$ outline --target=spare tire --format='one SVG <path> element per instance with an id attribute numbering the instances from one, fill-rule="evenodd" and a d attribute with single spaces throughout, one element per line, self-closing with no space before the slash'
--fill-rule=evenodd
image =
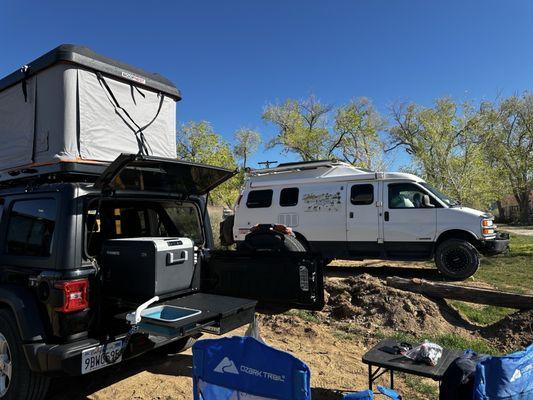
<path id="1" fill-rule="evenodd" d="M 253 229 L 250 233 L 246 235 L 245 240 L 238 245 L 238 250 L 259 251 L 301 252 L 306 252 L 305 246 L 293 235 L 285 233 L 275 230 L 273 225 L 266 225 L 259 225 Z"/>
<path id="2" fill-rule="evenodd" d="M 233 235 L 234 219 L 234 215 L 228 215 L 220 224 L 220 241 L 223 246 L 229 246 L 235 243 Z"/>

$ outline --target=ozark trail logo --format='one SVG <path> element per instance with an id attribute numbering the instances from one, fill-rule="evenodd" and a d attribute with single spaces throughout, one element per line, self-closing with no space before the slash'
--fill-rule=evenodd
<path id="1" fill-rule="evenodd" d="M 220 363 L 215 367 L 214 371 L 220 373 L 227 373 L 234 374 L 238 375 L 239 373 L 236 367 L 234 362 L 229 359 L 228 357 L 224 357 Z"/>
<path id="2" fill-rule="evenodd" d="M 510 380 L 510 382 L 513 382 L 522 377 L 521 371 L 518 369 L 516 369 Z"/>

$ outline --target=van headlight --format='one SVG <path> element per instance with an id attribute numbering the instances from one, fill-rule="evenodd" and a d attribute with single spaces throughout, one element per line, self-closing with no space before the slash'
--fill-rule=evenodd
<path id="1" fill-rule="evenodd" d="M 481 220 L 481 232 L 483 236 L 493 236 L 495 232 L 495 226 L 493 220 L 494 219 L 492 219 L 485 218 Z"/>

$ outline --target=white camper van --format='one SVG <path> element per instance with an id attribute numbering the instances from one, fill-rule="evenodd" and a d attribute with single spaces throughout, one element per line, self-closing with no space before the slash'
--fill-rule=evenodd
<path id="1" fill-rule="evenodd" d="M 479 253 L 490 255 L 504 252 L 508 247 L 508 238 L 496 232 L 492 215 L 462 206 L 443 194 L 415 175 L 395 172 L 375 172 L 357 168 L 347 163 L 335 161 L 319 161 L 281 164 L 274 168 L 250 171 L 247 175 L 244 188 L 236 204 L 233 231 L 233 237 L 236 242 L 243 241 L 250 228 L 257 224 L 281 224 L 291 227 L 297 238 L 311 251 L 320 253 L 325 260 L 337 259 L 361 259 L 428 260 L 433 258 L 442 274 L 451 279 L 464 279 L 474 274 L 479 265 Z"/>

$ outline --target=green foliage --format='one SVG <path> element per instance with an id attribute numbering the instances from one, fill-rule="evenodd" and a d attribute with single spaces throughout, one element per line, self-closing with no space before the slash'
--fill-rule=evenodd
<path id="1" fill-rule="evenodd" d="M 243 164 L 242 165 L 243 169 L 247 167 L 247 161 L 251 155 L 252 155 L 256 152 L 258 147 L 261 142 L 261 137 L 259 133 L 250 129 L 242 128 L 235 132 L 234 139 L 235 139 L 234 152 L 237 157 L 242 160 Z"/>
<path id="2" fill-rule="evenodd" d="M 473 304 L 455 300 L 450 300 L 449 303 L 464 317 L 472 323 L 485 326 L 496 322 L 508 315 L 516 311 L 516 310 L 503 307 L 499 307 L 488 305 L 488 306 Z"/>
<path id="3" fill-rule="evenodd" d="M 501 188 L 495 178 L 493 169 L 487 164 L 483 148 L 477 142 L 481 126 L 479 113 L 475 112 L 469 103 L 459 105 L 449 98 L 436 99 L 434 107 L 426 108 L 413 104 L 401 104 L 393 107 L 392 112 L 394 123 L 389 131 L 392 143 L 392 148 L 403 146 L 413 159 L 415 168 L 422 177 L 442 191 L 465 204 L 484 209 L 501 193 Z"/>
<path id="4" fill-rule="evenodd" d="M 308 99 L 303 101 L 289 99 L 281 104 L 272 104 L 267 106 L 263 113 L 262 118 L 266 121 L 273 123 L 278 129 L 277 135 L 267 143 L 266 148 L 270 149 L 281 145 L 283 153 L 296 153 L 303 161 L 307 161 L 330 158 L 332 149 L 331 146 L 332 139 L 327 127 L 327 115 L 332 108 L 325 105 L 313 97 Z"/>
<path id="5" fill-rule="evenodd" d="M 519 206 L 520 212 L 520 221 L 524 224 L 528 223 L 529 191 L 533 189 L 533 94 L 526 93 L 521 96 L 512 96 L 496 104 L 486 102 L 482 104 L 480 116 L 483 127 L 479 133 L 479 139 L 488 163 L 504 177 Z"/>
<path id="6" fill-rule="evenodd" d="M 295 316 L 305 321 L 315 323 L 319 323 L 320 321 L 317 316 L 313 312 L 305 310 L 293 309 L 291 309 L 285 313 L 286 315 Z"/>
<path id="7" fill-rule="evenodd" d="M 359 98 L 337 109 L 335 118 L 334 131 L 336 134 L 334 148 L 335 153 L 340 154 L 344 160 L 358 167 L 377 170 L 384 170 L 384 143 L 378 134 L 386 127 L 386 122 L 375 109 L 370 101 L 365 98 Z"/>
<path id="8" fill-rule="evenodd" d="M 230 146 L 219 134 L 215 133 L 210 124 L 204 120 L 200 122 L 190 122 L 181 126 L 177 133 L 177 154 L 178 158 L 190 161 L 233 169 L 237 169 L 237 162 Z M 233 178 L 216 188 L 210 195 L 210 200 L 211 204 L 223 205 L 227 207 L 232 207 L 237 196 L 242 182 L 242 173 L 237 178 Z"/>
<path id="9" fill-rule="evenodd" d="M 404 378 L 405 384 L 414 391 L 412 399 L 417 400 L 435 400 L 439 398 L 438 386 L 437 383 L 429 381 L 428 379 L 413 375 L 407 374 L 397 374 Z"/>
<path id="10" fill-rule="evenodd" d="M 487 258 L 483 258 L 481 266 L 475 276 L 476 279 L 480 279 L 493 285 L 499 289 L 521 293 L 532 293 L 531 282 L 533 282 L 533 252 L 533 237 L 527 236 L 511 235 L 510 242 L 510 253 Z"/>

